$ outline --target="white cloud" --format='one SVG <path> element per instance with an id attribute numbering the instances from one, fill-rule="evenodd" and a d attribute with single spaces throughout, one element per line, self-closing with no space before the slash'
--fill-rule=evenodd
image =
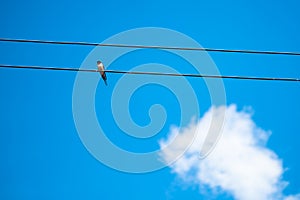
<path id="1" fill-rule="evenodd" d="M 284 200 L 299 200 L 300 198 L 300 194 L 296 195 L 291 195 L 284 198 Z"/>
<path id="2" fill-rule="evenodd" d="M 197 136 L 188 150 L 174 163 L 170 166 L 173 172 L 186 182 L 199 185 L 200 188 L 204 186 L 208 187 L 213 190 L 221 190 L 231 194 L 235 199 L 244 200 L 262 200 L 275 199 L 296 200 L 300 199 L 299 195 L 284 196 L 282 192 L 288 183 L 282 180 L 282 175 L 284 171 L 282 162 L 274 152 L 266 147 L 265 145 L 269 137 L 270 133 L 257 127 L 251 118 L 251 114 L 247 111 L 242 111 L 238 112 L 235 105 L 230 106 L 212 107 L 198 122 L 193 119 L 188 127 L 179 129 L 175 127 L 172 128 L 167 139 L 160 141 L 160 146 L 162 150 L 161 157 L 166 163 L 172 160 L 183 150 L 194 135 L 196 130 Z M 221 120 L 212 116 L 225 110 L 226 115 L 221 137 L 210 155 L 204 159 L 199 159 L 200 150 L 203 145 L 204 139 L 211 123 L 211 118 Z M 172 145 L 166 146 L 173 141 Z"/>

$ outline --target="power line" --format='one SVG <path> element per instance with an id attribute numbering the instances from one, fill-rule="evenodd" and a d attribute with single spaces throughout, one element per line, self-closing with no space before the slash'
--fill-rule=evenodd
<path id="1" fill-rule="evenodd" d="M 213 75 L 192 74 L 182 74 L 170 73 L 152 72 L 132 71 L 112 70 L 105 70 L 106 73 L 124 74 L 143 75 L 150 75 L 169 76 L 186 77 L 207 78 L 228 79 L 234 79 L 255 80 L 276 81 L 282 81 L 299 82 L 300 80 L 300 79 L 296 78 L 287 78 L 267 77 L 259 77 L 239 76 L 233 76 Z M 72 68 L 55 67 L 35 66 L 30 66 L 10 65 L 0 65 L 0 68 L 12 68 L 23 69 L 44 70 L 62 71 L 89 72 L 100 72 L 100 71 L 92 69 Z"/>
<path id="2" fill-rule="evenodd" d="M 226 49 L 204 48 L 183 47 L 161 46 L 136 45 L 120 44 L 103 44 L 99 43 L 83 42 L 60 41 L 38 40 L 18 39 L 4 38 L 0 38 L 0 41 L 5 42 L 9 42 L 30 43 L 51 44 L 68 45 L 72 45 L 91 46 L 95 46 L 112 47 L 127 48 L 148 49 L 156 49 L 173 50 L 194 51 L 203 51 L 214 52 L 235 53 L 257 54 L 281 55 L 289 55 L 300 56 L 300 52 L 291 52 L 273 51 L 269 51 L 247 50 Z"/>

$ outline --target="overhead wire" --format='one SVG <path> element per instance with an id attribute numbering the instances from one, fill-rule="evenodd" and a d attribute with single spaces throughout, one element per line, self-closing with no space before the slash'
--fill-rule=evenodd
<path id="1" fill-rule="evenodd" d="M 123 74 L 142 75 L 146 75 L 167 76 L 185 77 L 206 78 L 227 79 L 235 79 L 254 80 L 275 81 L 283 81 L 296 82 L 300 82 L 300 78 L 294 78 L 272 77 L 261 77 L 241 76 L 237 76 L 215 75 L 193 74 L 170 73 L 154 72 L 133 71 L 111 70 L 104 70 L 104 72 L 108 73 Z M 44 70 L 62 71 L 89 72 L 101 72 L 101 71 L 94 69 L 75 68 L 57 67 L 35 66 L 10 65 L 0 65 L 0 68 L 8 68 L 23 69 Z"/>
<path id="2" fill-rule="evenodd" d="M 126 48 L 149 49 L 159 49 L 172 50 L 195 51 L 205 51 L 218 52 L 237 53 L 260 54 L 268 54 L 285 55 L 289 55 L 300 56 L 300 52 L 292 52 L 270 51 L 242 50 L 230 49 L 224 49 L 202 48 L 184 47 L 162 46 L 133 45 L 123 44 L 108 44 L 98 43 L 84 42 L 62 41 L 36 40 L 3 38 L 0 38 L 0 41 L 5 42 L 33 43 L 48 44 L 71 45 L 94 46 L 113 47 Z M 260 77 L 238 76 L 211 75 L 195 74 L 178 74 L 172 73 L 150 72 L 132 71 L 110 70 L 105 70 L 105 72 L 110 73 L 126 74 L 147 75 L 177 76 L 207 78 L 235 79 L 256 80 L 281 81 L 300 81 L 300 79 L 296 78 Z M 6 65 L 0 65 L 0 68 L 16 68 L 42 70 L 68 71 L 94 72 L 99 72 L 98 70 L 78 68 L 55 67 L 35 66 Z"/>
<path id="3" fill-rule="evenodd" d="M 234 53 L 256 54 L 281 55 L 300 56 L 300 52 L 295 52 L 273 51 L 266 51 L 250 50 L 228 49 L 205 48 L 195 47 L 184 47 L 162 46 L 140 45 L 118 44 L 106 44 L 102 43 L 84 42 L 64 41 L 60 41 L 38 40 L 20 39 L 4 38 L 0 38 L 0 41 L 5 42 L 9 42 L 30 43 L 50 44 L 67 45 L 71 45 L 92 46 L 113 47 L 123 48 L 127 48 L 148 49 L 153 49 L 172 50 L 193 51 L 202 51 L 213 52 Z"/>

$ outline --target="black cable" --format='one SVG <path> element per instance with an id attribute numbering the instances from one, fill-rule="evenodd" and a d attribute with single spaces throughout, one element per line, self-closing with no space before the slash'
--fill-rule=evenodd
<path id="1" fill-rule="evenodd" d="M 106 73 L 126 74 L 145 75 L 151 75 L 170 76 L 174 76 L 181 77 L 179 76 L 187 77 L 208 78 L 230 79 L 234 79 L 255 80 L 276 81 L 282 81 L 299 82 L 300 80 L 300 79 L 296 78 L 286 78 L 266 77 L 259 77 L 239 76 L 233 76 L 213 75 L 192 74 L 179 74 L 171 73 L 151 72 L 131 71 L 111 70 L 105 70 Z M 30 66 L 10 65 L 0 65 L 0 68 L 13 68 L 24 69 L 45 70 L 63 71 L 90 72 L 100 72 L 100 71 L 92 69 L 71 68 L 52 67 L 34 66 Z"/>
<path id="2" fill-rule="evenodd" d="M 5 42 L 12 42 L 31 43 L 52 44 L 68 45 L 72 45 L 93 46 L 114 47 L 124 48 L 128 48 L 147 49 L 157 49 L 174 50 L 195 51 L 204 51 L 215 52 L 236 53 L 258 54 L 280 55 L 289 55 L 300 56 L 300 52 L 288 52 L 272 51 L 268 51 L 246 50 L 240 50 L 226 49 L 204 48 L 182 47 L 160 46 L 135 45 L 119 44 L 104 44 L 98 43 L 82 42 L 60 41 L 37 40 L 17 39 L 4 38 L 0 38 L 0 41 Z"/>

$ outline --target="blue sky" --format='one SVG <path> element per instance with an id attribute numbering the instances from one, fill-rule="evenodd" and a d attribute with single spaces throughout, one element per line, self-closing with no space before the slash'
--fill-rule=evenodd
<path id="1" fill-rule="evenodd" d="M 204 195 L 196 185 L 185 182 L 167 167 L 158 171 L 142 174 L 133 174 L 117 171 L 102 164 L 90 154 L 80 140 L 73 120 L 72 105 L 73 86 L 77 73 L 65 72 L 1 69 L 0 74 L 0 199 L 84 199 L 167 199 L 205 199 L 209 198 L 222 199 L 233 199 L 232 195 L 225 192 L 214 194 L 208 188 Z M 258 1 L 253 1 L 85 1 L 77 4 L 72 1 L 10 1 L 1 4 L 0 37 L 70 41 L 101 42 L 114 35 L 133 28 L 150 27 L 161 27 L 176 30 L 191 37 L 204 47 L 214 48 L 286 51 L 300 51 L 299 1 Z M 253 110 L 253 120 L 257 126 L 272 133 L 266 145 L 282 159 L 285 171 L 282 178 L 289 183 L 283 193 L 287 195 L 299 193 L 300 163 L 297 155 L 299 151 L 300 85 L 295 82 L 269 82 L 234 80 L 224 80 L 227 105 L 236 104 L 239 111 L 248 106 Z M 130 112 L 134 121 L 141 126 L 149 123 L 148 110 L 152 104 L 160 103 L 165 106 L 168 117 L 164 126 L 158 135 L 147 140 L 131 138 L 122 132 L 113 119 L 110 103 L 110 99 L 116 83 L 122 75 L 108 74 L 108 88 L 99 82 L 95 98 L 97 115 L 108 138 L 120 147 L 133 152 L 148 152 L 159 148 L 159 141 L 168 136 L 170 126 L 179 124 L 180 111 L 176 97 L 165 88 L 154 85 L 148 85 L 135 92 L 130 103 Z M 0 59 L 2 64 L 79 67 L 94 47 L 6 43 L 1 42 L 0 47 L 1 52 Z M 253 55 L 209 53 L 222 75 L 274 76 L 275 77 L 300 77 L 300 58 L 295 56 Z M 112 63 L 109 69 L 130 69 L 138 65 L 153 62 L 165 64 L 183 72 L 194 73 L 193 69 L 183 60 L 163 52 L 152 50 L 139 50 L 130 53 Z M 212 106 L 203 79 L 188 79 L 199 99 L 200 117 Z"/>

